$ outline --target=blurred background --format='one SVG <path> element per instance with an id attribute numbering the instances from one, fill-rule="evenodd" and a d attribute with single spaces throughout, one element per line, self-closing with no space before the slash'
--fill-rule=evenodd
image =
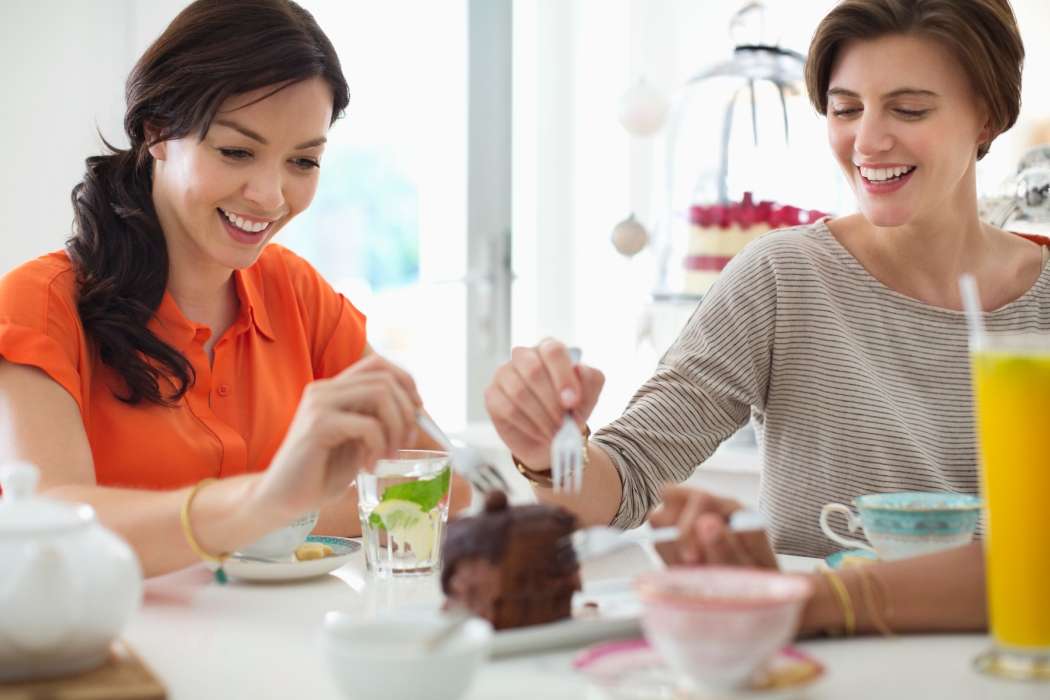
<path id="1" fill-rule="evenodd" d="M 679 109 L 686 82 L 704 70 L 734 57 L 734 43 L 759 41 L 804 53 L 816 24 L 835 0 L 766 0 L 767 13 L 750 26 L 729 28 L 743 2 L 672 0 L 302 0 L 336 45 L 352 90 L 348 114 L 332 128 L 315 204 L 276 239 L 305 256 L 369 316 L 371 342 L 414 372 L 432 414 L 451 431 L 468 432 L 483 424 L 482 389 L 513 344 L 531 344 L 549 334 L 582 347 L 585 361 L 605 370 L 609 381 L 591 425 L 600 426 L 619 413 L 695 303 L 695 296 L 654 295 L 674 247 L 674 215 L 667 202 L 672 158 L 687 142 L 700 161 L 718 161 L 722 104 L 685 117 Z M 0 175 L 0 206 L 5 213 L 0 272 L 63 245 L 71 226 L 70 190 L 81 176 L 85 157 L 101 150 L 100 136 L 122 145 L 123 82 L 134 61 L 185 4 L 182 0 L 4 0 L 0 5 L 0 57 L 7 87 L 0 117 L 0 149 L 8 165 Z M 1022 118 L 978 166 L 982 193 L 999 193 L 1029 146 L 1050 141 L 1050 93 L 1042 83 L 1050 70 L 1050 4 L 1045 0 L 1013 0 L 1028 52 Z M 850 207 L 824 141 L 822 120 L 807 111 L 792 114 L 792 177 L 819 188 L 825 210 L 843 213 Z M 632 214 L 650 235 L 649 244 L 632 258 L 619 253 L 609 239 L 615 225 Z M 625 110 L 641 120 L 625 130 Z M 763 153 L 749 170 L 761 172 Z M 704 92 L 692 104 L 706 106 Z"/>

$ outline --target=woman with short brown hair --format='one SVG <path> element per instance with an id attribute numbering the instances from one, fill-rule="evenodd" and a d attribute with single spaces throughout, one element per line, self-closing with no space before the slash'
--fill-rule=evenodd
<path id="1" fill-rule="evenodd" d="M 926 491 L 979 492 L 966 324 L 957 284 L 962 273 L 977 278 L 990 331 L 1050 330 L 1050 272 L 1046 240 L 1034 241 L 979 221 L 975 163 L 1018 115 L 1023 47 L 1007 0 L 843 0 L 822 21 L 811 44 L 807 77 L 813 103 L 826 118 L 830 148 L 855 194 L 858 213 L 771 233 L 736 255 L 620 418 L 592 435 L 581 494 L 556 494 L 538 485 L 538 497 L 574 509 L 587 522 L 633 527 L 648 519 L 656 525 L 678 524 L 684 534 L 669 557 L 690 563 L 776 564 L 727 530 L 736 502 L 665 483 L 683 481 L 728 437 L 755 416 L 763 463 L 760 503 L 775 551 L 823 558 L 835 550 L 817 525 L 821 506 L 873 492 Z M 865 579 L 855 570 L 841 572 L 846 598 L 819 575 L 800 633 L 979 629 L 986 625 L 982 552 L 976 545 L 865 568 L 884 595 L 875 607 L 857 604 L 854 618 L 842 609 L 843 600 L 866 601 Z M 604 379 L 598 369 L 572 366 L 564 344 L 548 339 L 533 348 L 518 348 L 495 375 L 486 395 L 489 414 L 525 473 L 539 483 L 548 468 L 549 447 L 563 411 L 572 410 L 582 428 L 595 404 Z"/>

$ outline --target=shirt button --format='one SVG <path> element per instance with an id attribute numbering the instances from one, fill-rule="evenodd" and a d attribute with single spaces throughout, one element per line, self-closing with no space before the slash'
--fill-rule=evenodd
<path id="1" fill-rule="evenodd" d="M 230 389 L 229 385 L 225 384 L 220 384 L 217 390 L 218 395 L 222 397 L 227 397 L 230 393 Z"/>

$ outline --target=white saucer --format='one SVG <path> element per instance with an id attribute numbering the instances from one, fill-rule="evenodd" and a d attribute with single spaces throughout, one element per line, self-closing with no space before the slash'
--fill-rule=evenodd
<path id="1" fill-rule="evenodd" d="M 361 543 L 346 538 L 321 536 L 309 536 L 306 541 L 328 545 L 333 550 L 333 554 L 324 558 L 302 561 L 295 560 L 294 555 L 289 555 L 287 561 L 269 562 L 245 560 L 234 556 L 225 561 L 223 567 L 228 576 L 242 580 L 253 581 L 292 581 L 313 578 L 327 574 L 339 568 L 348 562 L 352 554 L 361 548 Z"/>
<path id="2" fill-rule="evenodd" d="M 604 697 L 614 700 L 637 700 L 655 698 L 671 698 L 678 700 L 786 700 L 804 695 L 825 675 L 823 664 L 795 647 L 785 647 L 770 661 L 765 672 L 748 686 L 740 689 L 714 693 L 687 690 L 656 651 L 643 638 L 626 641 L 600 644 L 580 652 L 573 662 L 574 668 L 585 676 L 589 683 L 603 692 Z"/>

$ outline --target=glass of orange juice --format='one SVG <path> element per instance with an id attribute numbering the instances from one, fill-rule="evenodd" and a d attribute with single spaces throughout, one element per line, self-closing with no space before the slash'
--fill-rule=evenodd
<path id="1" fill-rule="evenodd" d="M 971 353 L 986 521 L 985 557 L 990 629 L 995 645 L 975 661 L 978 670 L 994 675 L 1018 679 L 1050 681 L 1050 334 L 1019 333 L 1015 334 L 987 334 L 974 342 Z"/>

